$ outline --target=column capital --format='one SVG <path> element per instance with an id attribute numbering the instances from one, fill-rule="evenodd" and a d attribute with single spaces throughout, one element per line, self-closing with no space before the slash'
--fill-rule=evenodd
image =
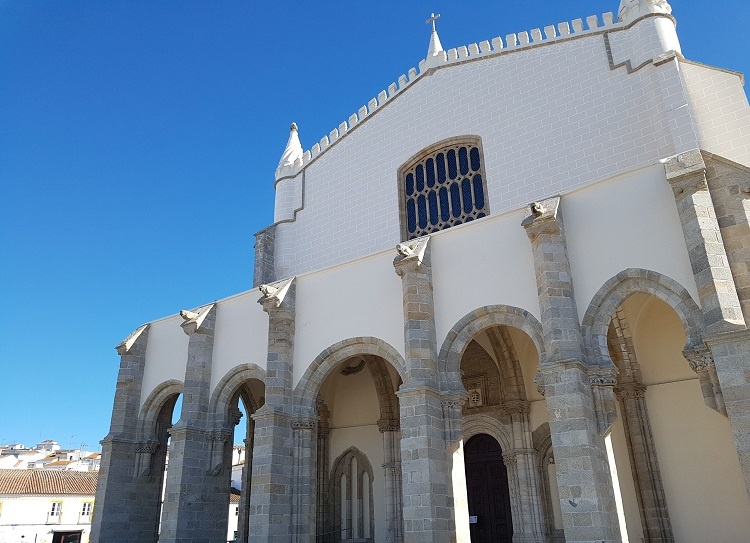
<path id="1" fill-rule="evenodd" d="M 668 181 L 672 187 L 676 197 L 682 195 L 687 195 L 708 188 L 706 177 L 706 165 L 699 149 L 693 149 L 670 157 L 663 161 L 666 175 Z"/>
<path id="2" fill-rule="evenodd" d="M 398 256 L 394 259 L 393 263 L 396 273 L 402 277 L 407 273 L 413 271 L 417 271 L 424 263 L 427 252 L 430 236 L 428 235 L 401 243 L 396 246 Z"/>
<path id="3" fill-rule="evenodd" d="M 377 421 L 378 427 L 380 433 L 391 432 L 395 432 L 400 430 L 400 421 L 397 419 L 381 419 Z"/>
<path id="4" fill-rule="evenodd" d="M 258 301 L 263 307 L 264 311 L 270 314 L 271 311 L 280 307 L 284 301 L 295 279 L 295 277 L 285 279 L 267 284 L 263 284 L 258 287 L 263 295 Z"/>
<path id="5" fill-rule="evenodd" d="M 215 310 L 216 304 L 212 303 L 198 308 L 194 310 L 183 310 L 179 312 L 184 321 L 181 326 L 186 335 L 190 336 L 196 333 L 200 334 L 213 335 L 215 324 Z"/>
<path id="6" fill-rule="evenodd" d="M 708 371 L 710 367 L 714 365 L 713 355 L 706 345 L 697 347 L 698 348 L 683 351 L 683 355 L 688 361 L 692 370 L 697 373 L 704 371 Z"/>
<path id="7" fill-rule="evenodd" d="M 314 430 L 317 425 L 317 419 L 313 417 L 305 417 L 303 418 L 294 418 L 291 422 L 291 426 L 293 430 Z"/>
<path id="8" fill-rule="evenodd" d="M 534 242 L 539 235 L 544 234 L 560 235 L 562 231 L 561 223 L 558 216 L 560 201 L 560 197 L 554 197 L 540 201 L 531 203 L 526 209 L 525 217 L 521 224 L 525 229 L 530 240 Z"/>
<path id="9" fill-rule="evenodd" d="M 643 383 L 632 381 L 630 382 L 618 383 L 614 389 L 615 396 L 620 400 L 637 399 L 645 398 L 645 394 L 647 387 Z"/>

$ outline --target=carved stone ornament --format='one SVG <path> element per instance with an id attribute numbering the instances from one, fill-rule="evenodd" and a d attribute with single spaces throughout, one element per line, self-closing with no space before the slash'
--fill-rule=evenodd
<path id="1" fill-rule="evenodd" d="M 672 8 L 666 0 L 621 0 L 618 12 L 618 21 L 628 23 L 632 22 L 638 18 L 653 13 L 671 14 Z"/>
<path id="2" fill-rule="evenodd" d="M 644 384 L 636 382 L 628 382 L 626 383 L 620 383 L 614 388 L 615 395 L 619 400 L 640 399 L 645 398 L 645 393 L 647 388 Z"/>
<path id="3" fill-rule="evenodd" d="M 692 370 L 697 373 L 709 371 L 714 364 L 713 356 L 709 349 L 705 347 L 701 347 L 691 350 L 687 350 L 682 353 L 688 361 Z"/>
<path id="4" fill-rule="evenodd" d="M 398 244 L 396 248 L 398 255 L 394 260 L 394 266 L 401 263 L 412 262 L 418 266 L 422 264 L 429 240 L 431 236 L 425 236 Z"/>
<path id="5" fill-rule="evenodd" d="M 528 414 L 530 410 L 530 403 L 525 400 L 510 400 L 502 403 L 501 408 L 503 412 L 510 415 L 515 414 Z"/>
<path id="6" fill-rule="evenodd" d="M 259 289 L 263 295 L 258 301 L 267 312 L 270 309 L 277 308 L 281 305 L 293 282 L 296 277 L 293 277 L 272 283 L 260 285 Z"/>
<path id="7" fill-rule="evenodd" d="M 142 453 L 155 454 L 159 447 L 159 442 L 148 442 L 146 443 L 137 443 L 135 446 L 135 453 Z"/>
<path id="8" fill-rule="evenodd" d="M 558 218 L 560 199 L 558 196 L 541 201 L 533 202 L 526 207 L 525 217 L 522 221 L 521 225 L 525 228 L 529 237 L 533 241 L 541 234 L 559 234 L 561 230 Z"/>
<path id="9" fill-rule="evenodd" d="M 179 312 L 184 321 L 181 325 L 184 332 L 189 335 L 201 329 L 204 322 L 211 311 L 215 306 L 215 304 L 210 304 L 194 310 L 183 310 Z"/>
<path id="10" fill-rule="evenodd" d="M 351 365 L 347 364 L 340 372 L 341 375 L 348 376 L 356 374 L 360 372 L 365 366 L 365 359 L 360 359 L 358 364 Z"/>
<path id="11" fill-rule="evenodd" d="M 139 327 L 133 332 L 124 340 L 116 346 L 116 350 L 120 356 L 131 354 L 131 349 L 141 336 L 148 328 L 150 324 L 146 324 Z"/>
<path id="12" fill-rule="evenodd" d="M 379 419 L 377 425 L 378 423 L 378 428 L 380 433 L 400 431 L 400 423 L 398 420 L 384 419 Z"/>
<path id="13" fill-rule="evenodd" d="M 228 414 L 230 425 L 237 426 L 240 422 L 243 416 L 242 412 L 239 408 L 235 407 L 231 407 Z"/>
<path id="14" fill-rule="evenodd" d="M 533 380 L 536 385 L 538 391 L 540 395 L 545 396 L 545 387 L 544 378 L 543 374 L 539 373 L 537 373 Z"/>
<path id="15" fill-rule="evenodd" d="M 316 425 L 316 420 L 313 418 L 306 418 L 302 419 L 296 419 L 291 421 L 291 427 L 296 430 L 311 430 L 315 429 Z"/>
<path id="16" fill-rule="evenodd" d="M 445 409 L 461 409 L 466 400 L 467 399 L 461 398 L 454 398 L 450 399 L 441 400 L 441 406 Z"/>

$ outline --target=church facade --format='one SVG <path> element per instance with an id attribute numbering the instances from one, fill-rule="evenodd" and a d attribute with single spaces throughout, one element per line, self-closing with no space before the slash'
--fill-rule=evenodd
<path id="1" fill-rule="evenodd" d="M 670 6 L 663 0 L 622 0 L 619 10 L 444 51 L 433 25 L 427 58 L 304 152 L 294 125 L 277 171 L 274 224 L 257 234 L 253 290 L 141 326 L 117 347 L 121 359 L 110 432 L 105 438 L 91 541 L 196 542 L 225 541 L 234 428 L 241 426 L 248 451 L 238 512 L 238 542 L 478 542 L 741 542 L 750 532 L 750 112 L 741 74 L 692 62 L 682 55 Z M 170 424 L 177 398 L 182 398 L 179 422 Z M 169 439 L 169 469 L 163 474 Z"/>

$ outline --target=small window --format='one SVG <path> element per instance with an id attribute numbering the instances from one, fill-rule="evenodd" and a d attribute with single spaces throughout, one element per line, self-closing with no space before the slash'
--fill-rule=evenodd
<path id="1" fill-rule="evenodd" d="M 90 516 L 92 511 L 93 503 L 91 502 L 84 502 L 82 505 L 81 516 Z"/>
<path id="2" fill-rule="evenodd" d="M 239 516 L 239 506 L 235 506 L 235 515 L 238 516 Z"/>
<path id="3" fill-rule="evenodd" d="M 489 209 L 481 146 L 478 137 L 465 137 L 450 140 L 429 148 L 402 167 L 399 173 L 399 190 L 401 210 L 402 240 L 409 240 L 484 217 L 489 214 Z"/>
<path id="4" fill-rule="evenodd" d="M 61 515 L 62 506 L 62 502 L 52 502 L 49 516 L 52 517 L 57 517 Z"/>

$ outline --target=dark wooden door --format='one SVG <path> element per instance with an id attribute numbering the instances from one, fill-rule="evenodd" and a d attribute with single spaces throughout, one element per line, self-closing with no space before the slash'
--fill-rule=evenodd
<path id="1" fill-rule="evenodd" d="M 511 543 L 513 534 L 507 471 L 503 461 L 501 447 L 493 437 L 485 434 L 478 434 L 467 441 L 464 447 L 464 456 L 468 496 L 469 516 L 476 516 L 476 523 L 470 524 L 471 543 Z"/>

